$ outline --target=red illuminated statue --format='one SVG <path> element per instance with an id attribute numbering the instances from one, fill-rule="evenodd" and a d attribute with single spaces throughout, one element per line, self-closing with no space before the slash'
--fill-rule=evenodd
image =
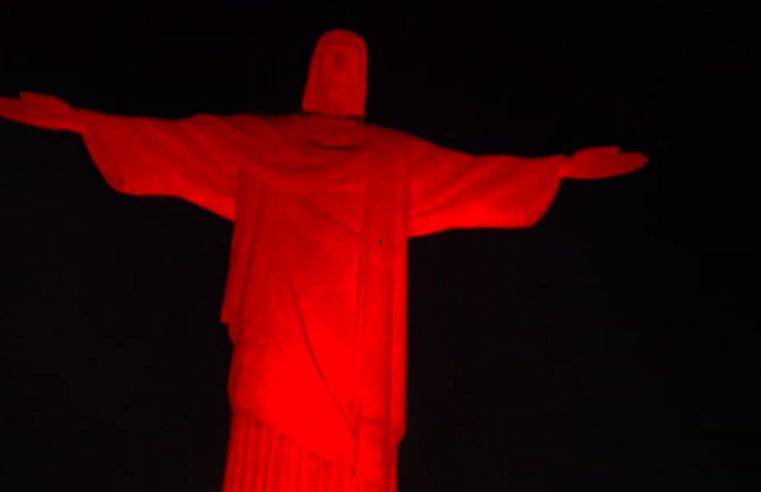
<path id="1" fill-rule="evenodd" d="M 474 156 L 440 147 L 414 136 L 364 123 L 367 57 L 364 41 L 352 32 L 335 30 L 321 36 L 312 58 L 301 114 L 272 117 L 251 115 L 219 116 L 202 114 L 178 120 L 106 115 L 74 108 L 51 96 L 24 94 L 19 98 L 0 98 L 0 115 L 34 126 L 78 132 L 107 182 L 118 191 L 135 195 L 169 195 L 184 198 L 235 223 L 222 318 L 235 345 L 228 387 L 233 414 L 224 487 L 224 492 L 279 491 L 396 491 L 397 447 L 405 431 L 406 286 L 407 238 L 458 228 L 516 228 L 533 226 L 548 208 L 563 178 L 595 179 L 624 174 L 643 166 L 647 160 L 639 153 L 621 153 L 617 147 L 588 148 L 571 155 L 528 159 L 508 156 Z"/>

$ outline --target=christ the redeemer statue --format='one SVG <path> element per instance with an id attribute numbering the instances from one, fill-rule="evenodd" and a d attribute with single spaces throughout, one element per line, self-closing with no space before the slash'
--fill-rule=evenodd
<path id="1" fill-rule="evenodd" d="M 235 222 L 222 316 L 234 345 L 229 384 L 232 420 L 224 484 L 224 492 L 396 491 L 397 448 L 405 431 L 407 238 L 458 228 L 520 228 L 533 226 L 548 209 L 563 178 L 596 179 L 628 173 L 646 164 L 642 154 L 620 152 L 617 147 L 588 148 L 567 156 L 528 158 L 495 155 L 475 156 L 444 148 L 407 134 L 365 123 L 367 52 L 363 39 L 350 31 L 333 30 L 320 37 L 312 59 L 300 114 L 268 117 L 247 114 L 227 116 L 201 114 L 178 120 L 108 115 L 74 108 L 51 96 L 23 93 L 20 98 L 0 98 L 0 116 L 35 126 L 79 133 L 109 186 L 131 195 L 166 195 L 180 197 Z"/>

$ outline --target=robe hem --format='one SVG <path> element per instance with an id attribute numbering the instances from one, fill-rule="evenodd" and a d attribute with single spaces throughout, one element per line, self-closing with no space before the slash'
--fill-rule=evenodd
<path id="1" fill-rule="evenodd" d="M 358 477 L 350 464 L 338 462 L 327 458 L 304 448 L 288 437 L 248 412 L 234 411 L 232 415 L 226 467 L 222 492 L 382 492 L 380 484 Z"/>

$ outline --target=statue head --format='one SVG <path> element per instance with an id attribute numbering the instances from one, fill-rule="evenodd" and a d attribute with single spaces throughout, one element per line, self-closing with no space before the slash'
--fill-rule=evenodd
<path id="1" fill-rule="evenodd" d="M 367 49 L 364 40 L 358 35 L 350 31 L 335 29 L 325 33 L 319 38 L 313 53 L 302 104 L 302 112 L 307 113 L 316 113 L 330 116 L 364 118 L 367 86 Z"/>

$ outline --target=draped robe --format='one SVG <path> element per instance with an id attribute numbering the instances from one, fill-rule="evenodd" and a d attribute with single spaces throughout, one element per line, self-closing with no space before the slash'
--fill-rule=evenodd
<path id="1" fill-rule="evenodd" d="M 404 432 L 406 332 L 406 260 L 407 238 L 454 228 L 493 227 L 529 227 L 541 217 L 557 191 L 564 156 L 530 159 L 505 156 L 476 157 L 443 148 L 405 134 L 348 119 L 299 115 L 269 118 L 248 115 L 226 116 L 201 115 L 178 121 L 121 117 L 91 113 L 83 139 L 106 180 L 117 190 L 136 195 L 172 194 L 187 199 L 235 222 L 223 314 L 235 346 L 228 389 L 234 413 L 228 468 L 228 484 L 241 480 L 306 479 L 348 483 L 360 476 L 369 490 L 385 490 L 393 480 L 397 445 Z M 252 490 L 289 490 L 288 485 L 274 484 Z M 230 485 L 226 490 L 251 490 L 246 486 Z M 344 486 L 335 485 L 325 490 L 342 490 Z"/>

